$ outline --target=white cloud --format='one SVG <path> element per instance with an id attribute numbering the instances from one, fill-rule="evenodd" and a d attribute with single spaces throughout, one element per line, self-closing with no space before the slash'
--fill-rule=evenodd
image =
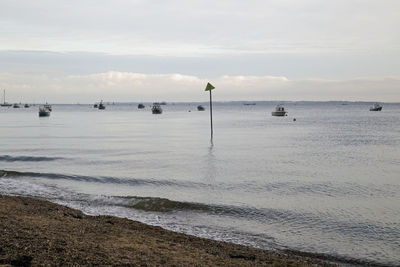
<path id="1" fill-rule="evenodd" d="M 108 72 L 85 75 L 57 75 L 34 73 L 0 73 L 0 88 L 7 89 L 8 101 L 13 102 L 37 102 L 46 101 L 62 103 L 91 103 L 100 99 L 107 101 L 121 101 L 125 102 L 134 101 L 207 101 L 207 95 L 204 91 L 204 87 L 209 80 L 196 76 L 177 74 L 149 74 L 112 71 Z M 400 77 L 382 77 L 341 80 L 309 79 L 291 80 L 285 77 L 275 76 L 245 76 L 221 76 L 210 81 L 216 88 L 213 98 L 218 101 L 245 100 L 334 100 L 365 101 L 377 101 L 400 102 Z"/>

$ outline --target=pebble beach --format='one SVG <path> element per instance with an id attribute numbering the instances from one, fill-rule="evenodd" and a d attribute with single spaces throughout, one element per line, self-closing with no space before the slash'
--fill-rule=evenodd
<path id="1" fill-rule="evenodd" d="M 170 231 L 131 220 L 109 216 L 89 216 L 79 211 L 47 201 L 34 198 L 0 195 L 0 264 L 6 266 L 30 266 L 93 265 L 102 266 L 109 265 L 156 266 L 334 266 L 314 258 L 262 250 L 249 247 L 205 239 Z"/>

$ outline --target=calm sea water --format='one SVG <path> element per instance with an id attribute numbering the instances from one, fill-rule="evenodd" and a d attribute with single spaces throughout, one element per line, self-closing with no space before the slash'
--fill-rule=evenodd
<path id="1" fill-rule="evenodd" d="M 208 104 L 205 112 L 198 112 L 194 103 L 167 104 L 162 115 L 152 115 L 149 106 L 139 111 L 135 105 L 108 105 L 105 111 L 94 109 L 89 105 L 54 105 L 51 117 L 38 118 L 38 106 L 26 109 L 0 108 L 0 193 L 39 197 L 79 209 L 89 214 L 105 214 L 124 217 L 173 230 L 203 237 L 249 245 L 265 249 L 289 249 L 326 254 L 345 259 L 353 259 L 387 265 L 400 265 L 400 104 L 385 104 L 382 112 L 369 112 L 370 103 L 286 103 L 288 117 L 272 117 L 271 113 L 276 103 L 260 102 L 250 106 L 239 103 L 216 103 L 214 107 L 214 141 L 210 142 Z"/>

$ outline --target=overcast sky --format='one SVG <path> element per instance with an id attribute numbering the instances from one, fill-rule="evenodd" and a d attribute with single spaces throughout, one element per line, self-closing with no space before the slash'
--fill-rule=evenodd
<path id="1" fill-rule="evenodd" d="M 161 1 L 149 0 L 34 0 L 0 0 L 0 89 L 6 89 L 8 102 L 34 102 L 47 101 L 55 103 L 91 103 L 100 99 L 108 101 L 207 101 L 207 96 L 203 90 L 208 80 L 215 86 L 214 99 L 222 101 L 237 100 L 335 100 L 400 102 L 400 1 L 396 0 L 251 0 L 247 1 L 225 0 L 165 0 Z"/>

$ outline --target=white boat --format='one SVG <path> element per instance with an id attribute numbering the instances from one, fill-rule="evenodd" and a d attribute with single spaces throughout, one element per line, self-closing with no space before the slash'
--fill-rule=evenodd
<path id="1" fill-rule="evenodd" d="M 282 105 L 278 105 L 275 107 L 275 111 L 272 112 L 272 116 L 287 116 L 287 112 L 283 106 Z"/>
<path id="2" fill-rule="evenodd" d="M 50 116 L 51 110 L 49 110 L 46 106 L 45 104 L 43 107 L 39 107 L 39 117 L 46 117 Z"/>
<path id="3" fill-rule="evenodd" d="M 0 104 L 0 106 L 5 107 L 9 107 L 13 105 L 11 104 L 6 102 L 5 99 L 5 90 L 3 90 L 3 102 L 4 103 Z"/>
<path id="4" fill-rule="evenodd" d="M 382 106 L 377 103 L 374 104 L 374 105 L 370 107 L 370 111 L 381 111 L 382 110 Z"/>

